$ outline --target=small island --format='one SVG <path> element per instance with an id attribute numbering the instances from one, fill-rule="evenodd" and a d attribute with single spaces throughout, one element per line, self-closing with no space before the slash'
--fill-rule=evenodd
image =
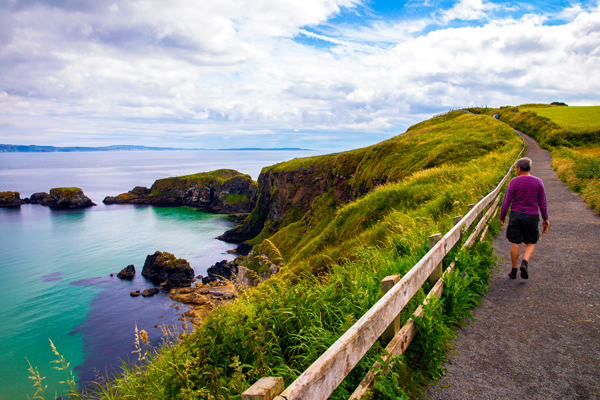
<path id="1" fill-rule="evenodd" d="M 6 192 L 0 192 L 0 206 L 4 207 L 11 206 L 19 206 L 22 204 L 39 204 L 53 208 L 60 209 L 70 209 L 90 207 L 97 205 L 88 197 L 87 197 L 81 189 L 77 187 L 64 187 L 60 188 L 51 188 L 50 193 L 42 192 L 34 193 L 28 198 L 20 199 L 20 193 L 8 191 Z"/>
<path id="2" fill-rule="evenodd" d="M 157 206 L 180 206 L 184 205 L 194 207 L 206 212 L 225 214 L 250 213 L 255 206 L 258 189 L 258 185 L 250 176 L 231 169 L 221 169 L 213 171 L 156 180 L 150 188 L 138 186 L 132 190 L 114 197 L 108 196 L 102 202 L 106 204 L 145 204 Z"/>

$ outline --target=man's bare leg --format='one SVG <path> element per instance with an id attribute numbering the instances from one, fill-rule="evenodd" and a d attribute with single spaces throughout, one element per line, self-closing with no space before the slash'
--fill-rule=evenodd
<path id="1" fill-rule="evenodd" d="M 527 261 L 528 262 L 534 250 L 535 246 L 535 244 L 527 244 L 526 242 L 525 247 L 523 259 Z M 516 265 L 514 261 L 513 264 L 514 267 Z"/>
<path id="2" fill-rule="evenodd" d="M 520 252 L 521 244 L 516 244 L 512 243 L 511 246 L 510 252 L 511 256 L 512 268 L 515 269 L 518 267 L 518 261 Z M 533 248 L 530 253 L 529 256 L 533 252 Z M 528 245 L 526 243 L 526 250 Z"/>

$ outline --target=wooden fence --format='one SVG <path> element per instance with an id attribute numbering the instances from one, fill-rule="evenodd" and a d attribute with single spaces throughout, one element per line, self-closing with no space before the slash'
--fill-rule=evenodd
<path id="1" fill-rule="evenodd" d="M 367 312 L 287 388 L 283 389 L 283 379 L 270 377 L 261 379 L 241 395 L 243 400 L 326 400 L 382 335 L 384 340 L 392 338 L 385 350 L 392 356 L 402 354 L 417 333 L 417 327 L 411 317 L 401 329 L 399 325 L 399 314 L 427 279 L 437 281 L 425 300 L 424 305 L 433 296 L 439 296 L 443 293 L 442 260 L 460 239 L 462 231 L 470 227 L 475 221 L 480 220 L 462 247 L 470 247 L 483 230 L 482 240 L 488 229 L 487 222 L 497 211 L 501 189 L 510 177 L 514 164 L 494 190 L 480 200 L 463 218 L 457 217 L 453 228 L 445 235 L 438 234 L 430 236 L 430 250 L 405 276 L 396 275 L 384 278 L 381 287 L 383 297 Z M 372 368 L 350 398 L 358 399 L 371 388 L 375 374 Z M 423 316 L 423 309 L 420 305 L 412 316 Z M 454 266 L 453 262 L 444 274 L 449 273 Z M 373 367 L 381 367 L 376 363 Z M 517 158 L 523 153 L 524 147 Z"/>

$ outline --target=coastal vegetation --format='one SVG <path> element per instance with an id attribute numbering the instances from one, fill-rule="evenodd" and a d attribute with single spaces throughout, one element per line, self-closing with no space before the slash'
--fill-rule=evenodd
<path id="1" fill-rule="evenodd" d="M 504 175 L 524 145 L 512 129 L 488 116 L 452 112 L 415 125 L 403 134 L 373 146 L 337 154 L 293 160 L 262 169 L 256 206 L 236 232 L 249 235 L 256 254 L 268 254 L 280 267 L 280 272 L 259 285 L 242 291 L 236 300 L 212 311 L 194 333 L 184 335 L 179 343 L 167 342 L 141 365 L 123 365 L 123 375 L 96 384 L 92 392 L 72 394 L 76 398 L 163 399 L 239 399 L 242 392 L 262 376 L 282 376 L 287 384 L 294 380 L 379 299 L 380 281 L 387 275 L 407 273 L 428 250 L 428 235 L 448 231 L 453 225 L 453 216 L 465 214 L 478 197 L 487 194 Z M 411 398 L 417 396 L 423 384 L 443 373 L 441 367 L 455 327 L 463 322 L 486 289 L 495 261 L 490 243 L 485 241 L 468 250 L 453 250 L 444 261 L 446 265 L 457 259 L 457 269 L 447 278 L 447 288 L 442 299 L 428 303 L 423 318 L 417 320 L 419 334 L 407 352 L 394 360 L 393 368 L 378 378 L 374 398 Z M 376 344 L 334 393 L 333 399 L 347 398 L 382 351 Z M 401 320 L 406 321 L 430 288 L 427 282 L 402 313 Z M 259 273 L 262 266 L 251 254 L 241 260 L 251 270 Z M 497 221 L 491 224 L 491 234 L 498 231 Z"/>
<path id="2" fill-rule="evenodd" d="M 473 113 L 498 114 L 499 119 L 533 137 L 546 149 L 552 152 L 552 166 L 556 171 L 559 177 L 574 191 L 580 193 L 582 197 L 596 212 L 600 214 L 600 106 L 588 107 L 570 107 L 563 105 L 528 104 L 516 107 L 503 107 L 499 109 L 470 109 Z"/>

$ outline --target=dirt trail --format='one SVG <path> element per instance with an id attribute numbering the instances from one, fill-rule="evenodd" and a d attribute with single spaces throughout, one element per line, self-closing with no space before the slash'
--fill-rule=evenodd
<path id="1" fill-rule="evenodd" d="M 522 135 L 528 146 L 527 156 L 533 160 L 532 174 L 541 178 L 545 184 L 551 228 L 538 244 L 530 261 L 529 280 L 511 280 L 507 275 L 510 270 L 509 244 L 503 230 L 494 240 L 495 253 L 503 260 L 490 285 L 488 293 L 474 312 L 475 321 L 459 331 L 453 350 L 455 356 L 445 364 L 446 376 L 428 388 L 428 394 L 434 399 L 600 399 L 600 219 L 581 198 L 560 181 L 550 165 L 550 153 L 542 149 L 536 141 L 526 135 Z"/>

